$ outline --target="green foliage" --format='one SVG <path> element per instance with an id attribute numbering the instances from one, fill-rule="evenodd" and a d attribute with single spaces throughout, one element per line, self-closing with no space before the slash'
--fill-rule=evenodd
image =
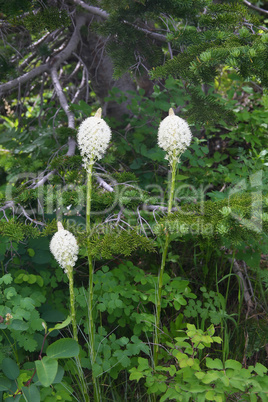
<path id="1" fill-rule="evenodd" d="M 68 27 L 70 24 L 70 18 L 68 14 L 65 10 L 60 10 L 56 7 L 50 7 L 41 8 L 37 13 L 30 12 L 29 14 L 25 15 L 23 19 L 13 19 L 12 22 L 15 25 L 22 25 L 28 30 L 38 35 L 43 30 L 53 31 L 59 28 L 64 27 Z"/>
<path id="2" fill-rule="evenodd" d="M 0 3 L 1 11 L 8 16 L 13 16 L 19 13 L 20 12 L 25 12 L 29 11 L 32 5 L 32 0 L 11 0 L 7 2 L 5 0 L 1 0 Z"/>
<path id="3" fill-rule="evenodd" d="M 187 330 L 173 341 L 174 343 L 168 342 L 167 347 L 170 347 L 170 353 L 175 360 L 167 366 L 159 366 L 155 367 L 155 371 L 150 367 L 147 359 L 140 357 L 138 359 L 138 366 L 131 369 L 130 379 L 138 381 L 143 377 L 149 394 L 155 394 L 161 396 L 160 401 L 172 400 L 183 401 L 190 398 L 201 400 L 225 401 L 227 396 L 241 396 L 245 400 L 256 400 L 256 394 L 264 399 L 268 392 L 267 368 L 257 362 L 255 367 L 251 366 L 246 369 L 237 361 L 230 359 L 223 364 L 219 358 L 213 359 L 207 356 L 201 361 L 198 357 L 199 351 L 209 347 L 214 343 L 221 343 L 221 338 L 214 336 L 215 330 L 212 325 L 205 332 L 191 324 L 187 324 Z"/>
<path id="4" fill-rule="evenodd" d="M 115 231 L 114 228 L 105 227 L 101 229 L 110 231 L 101 238 L 97 235 L 93 236 L 90 240 L 90 246 L 92 255 L 95 256 L 108 259 L 117 254 L 121 254 L 125 256 L 130 256 L 135 250 L 139 249 L 143 250 L 148 253 L 155 251 L 154 246 L 152 241 L 144 236 L 138 234 L 136 230 Z"/>
<path id="5" fill-rule="evenodd" d="M 85 375 L 88 397 L 92 398 L 91 372 L 105 387 L 105 400 L 198 400 L 223 401 L 227 399 L 265 400 L 268 390 L 264 348 L 267 338 L 267 279 L 266 270 L 268 206 L 267 195 L 267 95 L 260 85 L 267 85 L 267 35 L 258 27 L 259 21 L 241 2 L 227 1 L 216 4 L 210 0 L 190 1 L 169 0 L 109 1 L 91 2 L 110 13 L 110 18 L 94 27 L 109 38 L 107 48 L 114 59 L 115 78 L 129 69 L 138 76 L 151 69 L 151 77 L 167 77 L 154 83 L 153 93 L 147 98 L 143 89 L 127 93 L 114 88 L 104 102 L 128 103 L 130 114 L 118 122 L 112 117 L 109 122 L 114 133 L 108 155 L 96 167 L 93 178 L 91 235 L 85 233 L 86 176 L 80 155 L 65 156 L 67 139 L 77 133 L 65 124 L 66 117 L 60 112 L 50 86 L 41 89 L 40 77 L 33 81 L 31 89 L 23 94 L 24 104 L 8 95 L 1 109 L 1 137 L 0 166 L 4 174 L 0 184 L 0 196 L 4 204 L 0 226 L 0 260 L 2 271 L 0 282 L 0 365 L 1 370 L 0 387 L 4 400 L 41 401 L 45 402 L 83 400 L 81 376 Z M 177 212 L 168 217 L 164 215 L 168 190 L 168 165 L 157 143 L 157 127 L 171 107 L 189 122 L 194 138 L 191 146 L 182 157 L 175 184 Z M 70 338 L 68 278 L 49 253 L 49 241 L 57 229 L 56 223 L 59 219 L 77 238 L 80 250 L 74 274 L 79 343 Z M 15 30 L 21 27 L 36 40 L 47 31 L 69 26 L 71 21 L 65 11 L 49 7 L 44 0 L 38 12 L 31 12 L 35 2 L 6 2 L 1 9 Z M 80 71 L 75 77 L 73 60 L 62 67 L 63 78 L 72 77 L 70 84 L 61 83 L 68 102 L 79 88 L 79 102 L 69 105 L 77 122 L 93 114 L 98 104 L 93 91 L 84 98 Z M 154 368 L 152 361 L 155 326 L 155 306 L 160 256 L 167 231 L 171 239 L 162 289 L 159 364 Z M 0 67 L 4 81 L 18 77 L 14 66 L 28 61 L 30 39 L 23 37 L 20 51 L 24 59 L 19 59 L 10 46 L 0 48 Z M 95 327 L 96 359 L 91 366 L 88 315 L 88 273 L 86 255 L 87 245 L 94 260 L 94 300 L 92 312 Z M 249 285 L 254 312 L 246 300 L 242 281 L 232 272 L 234 259 L 246 263 L 242 276 Z M 51 41 L 37 46 L 32 66 L 42 62 L 55 50 Z M 167 43 L 157 44 L 151 34 L 162 32 L 167 29 Z M 53 169 L 54 173 L 45 185 L 34 188 L 35 182 Z M 113 192 L 97 185 L 100 178 L 112 186 Z M 144 21 L 152 21 L 147 32 L 141 29 Z M 24 18 L 15 18 L 20 9 L 25 13 Z M 13 30 L 6 40 L 12 43 Z"/>
<path id="6" fill-rule="evenodd" d="M 259 194 L 249 194 L 235 194 L 230 198 L 215 202 L 211 201 L 206 201 L 202 204 L 188 205 L 181 206 L 179 211 L 173 214 L 169 217 L 162 218 L 155 228 L 155 233 L 163 233 L 167 230 L 172 233 L 176 233 L 178 237 L 193 233 L 198 234 L 206 238 L 213 237 L 215 242 L 236 246 L 250 238 L 254 237 L 260 239 L 264 236 L 267 236 L 267 230 L 268 228 L 266 220 L 262 220 L 262 216 L 266 213 L 267 205 Z"/>

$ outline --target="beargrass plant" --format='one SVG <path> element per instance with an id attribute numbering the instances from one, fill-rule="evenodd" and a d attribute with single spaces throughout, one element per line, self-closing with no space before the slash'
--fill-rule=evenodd
<path id="1" fill-rule="evenodd" d="M 89 284 L 88 307 L 89 329 L 89 350 L 92 368 L 96 360 L 95 339 L 95 334 L 93 314 L 93 278 L 94 270 L 92 258 L 92 254 L 90 248 L 90 243 L 91 225 L 90 221 L 91 205 L 92 183 L 93 166 L 96 161 L 102 158 L 108 147 L 111 137 L 111 131 L 109 127 L 101 117 L 102 110 L 100 107 L 94 116 L 90 117 L 83 121 L 79 128 L 77 138 L 78 144 L 85 168 L 87 172 L 87 190 L 86 213 L 87 250 L 89 269 Z M 92 375 L 94 391 L 94 401 L 99 402 L 101 399 L 101 393 L 98 378 L 94 375 L 94 371 L 92 370 Z"/>
<path id="2" fill-rule="evenodd" d="M 158 132 L 158 145 L 166 151 L 166 159 L 168 160 L 171 168 L 171 180 L 169 184 L 170 189 L 169 193 L 168 210 L 168 216 L 171 214 L 174 196 L 175 182 L 177 166 L 180 161 L 180 156 L 190 144 L 192 137 L 190 129 L 186 121 L 175 115 L 173 109 L 169 108 L 169 115 L 160 124 Z M 161 304 L 163 281 L 163 276 L 165 268 L 167 253 L 170 241 L 170 236 L 168 231 L 166 231 L 161 264 L 158 276 L 158 280 L 156 294 L 156 315 L 155 328 L 154 351 L 153 355 L 154 361 L 154 365 L 157 366 L 158 360 L 159 344 L 160 326 Z"/>
<path id="3" fill-rule="evenodd" d="M 77 259 L 79 248 L 75 237 L 68 230 L 64 230 L 64 228 L 61 222 L 57 222 L 58 230 L 54 235 L 51 240 L 50 245 L 50 250 L 54 257 L 67 275 L 69 282 L 70 307 L 70 311 L 73 333 L 73 337 L 78 343 L 78 338 L 76 318 L 75 305 L 74 285 L 73 276 L 73 268 Z M 77 370 L 81 386 L 84 399 L 87 402 L 89 401 L 89 398 L 81 364 L 81 359 L 79 355 L 76 360 L 77 366 Z"/>

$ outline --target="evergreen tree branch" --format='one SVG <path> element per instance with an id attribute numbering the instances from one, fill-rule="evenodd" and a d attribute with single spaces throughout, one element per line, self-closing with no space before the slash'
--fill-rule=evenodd
<path id="1" fill-rule="evenodd" d="M 261 13 L 266 14 L 268 15 L 268 10 L 263 9 L 255 5 L 254 5 L 247 0 L 243 0 L 244 4 L 245 4 L 249 7 Z"/>
<path id="2" fill-rule="evenodd" d="M 109 13 L 97 7 L 91 6 L 85 3 L 81 0 L 73 0 L 74 3 L 80 6 L 84 9 L 90 12 L 90 13 L 94 15 L 99 16 L 106 20 L 110 17 Z M 144 33 L 154 39 L 160 42 L 167 42 L 166 36 L 155 32 L 153 32 L 147 29 L 140 27 L 125 20 L 121 22 L 125 23 L 123 24 L 127 24 Z"/>

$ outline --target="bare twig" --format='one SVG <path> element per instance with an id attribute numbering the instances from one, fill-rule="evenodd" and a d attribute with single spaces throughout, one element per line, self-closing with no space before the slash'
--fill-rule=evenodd
<path id="1" fill-rule="evenodd" d="M 35 189 L 46 183 L 50 177 L 51 176 L 53 175 L 58 171 L 54 170 L 50 172 L 46 175 L 41 178 L 43 179 L 38 180 L 38 181 L 35 185 L 31 185 L 29 188 Z"/>
<path id="2" fill-rule="evenodd" d="M 159 210 L 163 212 L 167 212 L 168 211 L 168 207 L 166 207 L 158 205 L 145 205 L 144 203 L 144 209 L 147 210 L 155 212 L 155 211 Z M 175 212 L 179 210 L 175 207 L 174 207 L 170 210 L 173 212 Z"/>
<path id="3" fill-rule="evenodd" d="M 264 14 L 268 14 L 268 10 L 263 9 L 255 5 L 254 5 L 247 0 L 243 0 L 244 4 L 245 4 L 249 7 L 259 12 Z"/>
<path id="4" fill-rule="evenodd" d="M 138 25 L 131 23 L 128 21 L 124 20 L 123 22 L 126 24 L 131 26 L 140 31 L 144 33 L 153 39 L 154 39 L 160 42 L 165 43 L 167 42 L 167 40 L 166 36 L 149 30 L 138 26 Z"/>

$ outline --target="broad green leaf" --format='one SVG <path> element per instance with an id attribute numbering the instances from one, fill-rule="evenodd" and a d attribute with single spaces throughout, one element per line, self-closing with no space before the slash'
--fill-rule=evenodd
<path id="1" fill-rule="evenodd" d="M 42 358 L 42 360 L 35 361 L 36 371 L 37 369 L 37 375 L 39 380 L 44 387 L 46 387 L 50 386 L 53 382 L 56 376 L 58 369 L 58 364 L 57 360 L 53 359 L 50 359 L 50 358 L 46 356 Z"/>
<path id="2" fill-rule="evenodd" d="M 99 364 L 95 363 L 94 363 L 92 368 L 94 377 L 96 377 L 102 374 L 103 373 L 103 369 L 102 368 Z"/>
<path id="3" fill-rule="evenodd" d="M 203 379 L 205 375 L 205 372 L 196 372 L 195 375 L 198 379 Z"/>
<path id="4" fill-rule="evenodd" d="M 215 394 L 214 390 L 208 390 L 210 391 L 206 392 L 205 396 L 207 400 L 212 401 L 214 401 Z"/>
<path id="5" fill-rule="evenodd" d="M 22 391 L 25 399 L 27 402 L 40 402 L 40 394 L 38 388 L 34 385 L 33 384 L 29 386 L 31 387 L 22 387 Z"/>
<path id="6" fill-rule="evenodd" d="M 223 364 L 221 360 L 220 359 L 216 359 L 214 360 L 210 358 L 207 358 L 206 361 L 206 366 L 211 369 L 214 369 L 223 370 Z"/>
<path id="7" fill-rule="evenodd" d="M 55 379 L 53 380 L 53 384 L 61 383 L 64 373 L 64 369 L 59 365 L 58 364 L 58 369 Z"/>
<path id="8" fill-rule="evenodd" d="M 257 396 L 255 394 L 251 393 L 250 396 L 250 402 L 257 402 Z"/>
<path id="9" fill-rule="evenodd" d="M 5 402 L 19 402 L 21 399 L 21 395 L 19 394 L 20 395 L 16 395 L 14 398 L 13 396 L 9 397 L 6 399 L 5 398 Z"/>
<path id="10" fill-rule="evenodd" d="M 35 251 L 31 248 L 28 248 L 27 250 L 30 257 L 33 257 L 35 255 Z"/>
<path id="11" fill-rule="evenodd" d="M 217 372 L 215 371 L 211 371 L 206 374 L 202 380 L 202 381 L 204 384 L 208 384 L 215 381 L 216 380 L 222 376 L 222 373 Z"/>
<path id="12" fill-rule="evenodd" d="M 3 275 L 0 279 L 0 284 L 5 283 L 6 285 L 12 283 L 13 279 L 11 275 L 12 274 L 7 274 Z"/>
<path id="13" fill-rule="evenodd" d="M 260 363 L 256 363 L 255 368 L 254 366 L 254 371 L 260 376 L 262 377 L 266 372 L 267 374 L 268 369 Z"/>
<path id="14" fill-rule="evenodd" d="M 212 337 L 213 342 L 219 343 L 219 345 L 222 341 L 222 339 L 220 337 L 216 336 L 214 337 Z"/>
<path id="15" fill-rule="evenodd" d="M 11 383 L 8 378 L 0 378 L 0 392 L 2 391 L 6 391 L 10 388 L 11 384 Z"/>
<path id="16" fill-rule="evenodd" d="M 73 339 L 69 338 L 65 338 L 56 341 L 48 347 L 46 352 L 48 357 L 55 359 L 60 358 L 66 358 L 77 357 L 79 354 L 79 347 L 78 342 Z"/>
<path id="17" fill-rule="evenodd" d="M 132 380 L 136 380 L 137 382 L 142 378 L 143 378 L 145 374 L 137 369 L 138 368 L 132 368 L 131 370 L 130 368 L 130 373 L 131 373 L 129 378 L 132 382 Z"/>
<path id="18" fill-rule="evenodd" d="M 26 322 L 22 320 L 14 319 L 11 323 L 9 327 L 11 329 L 19 331 L 25 331 L 29 328 L 29 324 Z"/>
<path id="19" fill-rule="evenodd" d="M 14 380 L 19 376 L 20 372 L 20 370 L 18 366 L 15 361 L 10 358 L 4 358 L 2 364 L 2 370 L 3 372 L 9 379 Z"/>
<path id="20" fill-rule="evenodd" d="M 241 379 L 236 377 L 237 378 L 230 378 L 230 386 L 234 387 L 240 390 L 240 391 L 244 391 L 245 389 L 245 383 L 240 381 L 242 380 Z"/>
<path id="21" fill-rule="evenodd" d="M 229 379 L 226 375 L 222 375 L 220 378 L 220 379 L 226 387 L 229 387 Z"/>
<path id="22" fill-rule="evenodd" d="M 59 330 L 63 328 L 64 328 L 69 325 L 71 321 L 71 317 L 69 315 L 66 320 L 65 319 L 62 323 L 56 324 L 52 329 L 51 327 L 48 331 L 49 333 L 53 331 L 54 330 Z"/>
<path id="23" fill-rule="evenodd" d="M 181 174 L 177 174 L 176 177 L 177 180 L 184 180 L 189 178 L 189 176 L 186 176 Z"/>
<path id="24" fill-rule="evenodd" d="M 243 365 L 239 362 L 232 359 L 228 359 L 230 360 L 226 360 L 225 365 L 225 369 L 231 368 L 232 369 L 237 370 L 241 370 L 242 366 Z"/>

